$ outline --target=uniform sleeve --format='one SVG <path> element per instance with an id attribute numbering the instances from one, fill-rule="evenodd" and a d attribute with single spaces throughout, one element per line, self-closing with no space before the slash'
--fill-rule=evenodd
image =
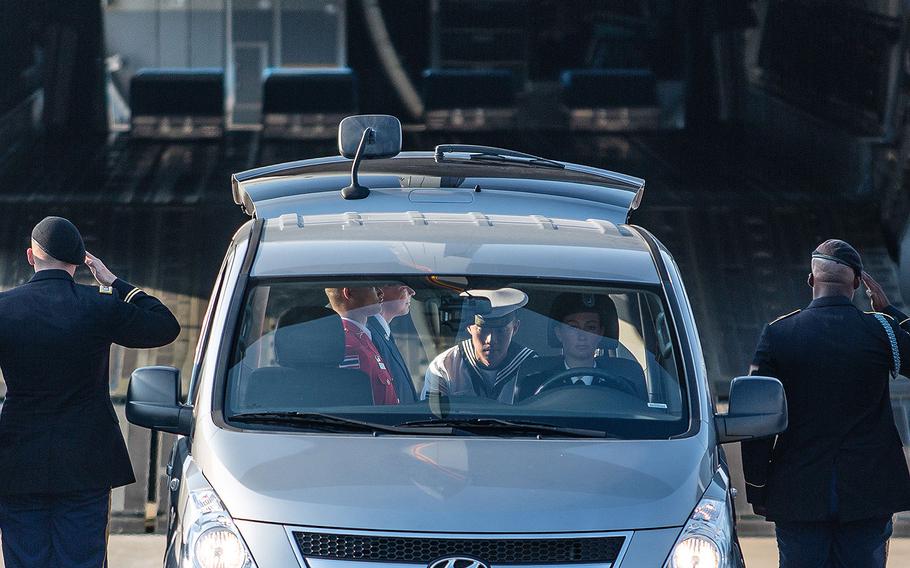
<path id="1" fill-rule="evenodd" d="M 112 285 L 121 300 L 114 304 L 112 311 L 112 321 L 109 322 L 111 339 L 116 344 L 131 348 L 151 348 L 166 345 L 175 340 L 180 331 L 180 325 L 170 310 L 156 298 L 136 287 L 118 278 Z"/>
<path id="2" fill-rule="evenodd" d="M 892 305 L 887 306 L 882 312 L 894 319 L 895 322 L 906 332 L 910 333 L 910 318 L 903 312 Z"/>
<path id="3" fill-rule="evenodd" d="M 448 393 L 448 374 L 445 363 L 445 352 L 435 358 L 429 365 L 425 374 L 424 385 L 420 397 L 423 400 L 427 399 L 430 393 L 445 395 Z"/>
<path id="4" fill-rule="evenodd" d="M 900 360 L 900 367 L 899 374 L 910 378 L 910 335 L 907 331 L 910 327 L 910 323 L 901 311 L 890 306 L 884 311 L 891 319 L 887 318 L 893 329 L 899 352 Z"/>
<path id="5" fill-rule="evenodd" d="M 750 374 L 753 375 L 777 377 L 777 369 L 771 348 L 771 336 L 770 325 L 766 325 L 761 335 L 754 355 Z"/>
<path id="6" fill-rule="evenodd" d="M 775 438 L 767 438 L 763 439 L 741 442 L 741 449 L 747 501 L 752 504 L 755 511 L 760 514 L 765 504 L 766 497 L 765 488 L 771 469 L 770 459 L 772 454 Z"/>
<path id="7" fill-rule="evenodd" d="M 765 494 L 764 489 L 770 473 L 770 462 L 774 441 L 773 437 L 764 439 L 741 442 L 741 449 L 747 501 L 752 504 L 756 513 L 762 514 L 765 502 Z M 751 375 L 771 376 L 776 378 L 777 370 L 772 351 L 770 326 L 765 326 L 754 355 Z"/>

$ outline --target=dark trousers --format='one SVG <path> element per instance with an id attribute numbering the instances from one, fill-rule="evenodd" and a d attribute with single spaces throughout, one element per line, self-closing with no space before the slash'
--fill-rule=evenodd
<path id="1" fill-rule="evenodd" d="M 0 496 L 0 535 L 5 568 L 106 568 L 107 535 L 110 505 L 110 489 L 63 494 L 33 494 Z"/>
<path id="2" fill-rule="evenodd" d="M 830 522 L 776 522 L 776 532 L 779 551 L 781 568 L 884 568 L 886 564 L 888 541 L 892 533 L 892 519 L 888 517 L 846 523 Z"/>

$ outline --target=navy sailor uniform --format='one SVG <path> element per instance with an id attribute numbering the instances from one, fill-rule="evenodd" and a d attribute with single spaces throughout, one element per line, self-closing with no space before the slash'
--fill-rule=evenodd
<path id="1" fill-rule="evenodd" d="M 475 396 L 495 399 L 505 403 L 513 402 L 514 387 L 522 363 L 531 358 L 537 357 L 536 351 L 512 342 L 502 362 L 495 368 L 489 368 L 480 363 L 475 356 L 471 339 L 466 339 L 439 354 L 430 364 L 426 372 L 424 388 L 420 398 L 425 399 L 432 393 L 449 396 Z"/>

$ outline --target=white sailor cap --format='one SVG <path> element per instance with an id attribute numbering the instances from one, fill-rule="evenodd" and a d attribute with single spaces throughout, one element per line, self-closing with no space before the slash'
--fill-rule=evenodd
<path id="1" fill-rule="evenodd" d="M 498 289 L 482 289 L 468 290 L 459 294 L 463 297 L 481 299 L 480 308 L 474 317 L 474 324 L 489 327 L 496 327 L 505 326 L 513 320 L 512 314 L 528 303 L 528 296 L 522 291 L 511 288 L 502 288 Z"/>

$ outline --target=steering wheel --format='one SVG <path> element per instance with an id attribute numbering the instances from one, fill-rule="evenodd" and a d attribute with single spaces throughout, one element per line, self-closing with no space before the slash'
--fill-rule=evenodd
<path id="1" fill-rule="evenodd" d="M 621 376 L 598 368 L 589 368 L 579 367 L 564 370 L 557 373 L 542 383 L 534 392 L 531 396 L 535 396 L 548 390 L 562 386 L 576 386 L 570 383 L 561 385 L 559 383 L 571 377 L 593 376 L 591 386 L 604 387 L 608 387 L 636 397 L 639 396 L 634 387 L 628 380 Z"/>

